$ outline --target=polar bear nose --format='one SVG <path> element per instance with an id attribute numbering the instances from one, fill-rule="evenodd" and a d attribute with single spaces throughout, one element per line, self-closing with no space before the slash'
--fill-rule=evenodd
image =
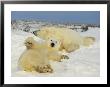
<path id="1" fill-rule="evenodd" d="M 51 47 L 54 47 L 56 45 L 53 43 L 51 43 Z"/>

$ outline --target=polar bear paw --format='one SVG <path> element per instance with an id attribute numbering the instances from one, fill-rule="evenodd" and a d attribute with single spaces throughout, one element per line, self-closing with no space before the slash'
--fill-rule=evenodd
<path id="1" fill-rule="evenodd" d="M 70 58 L 66 55 L 62 55 L 61 58 L 62 59 L 68 59 Z"/>
<path id="2" fill-rule="evenodd" d="M 66 55 L 61 55 L 61 59 L 60 57 L 59 62 L 62 62 L 63 59 L 68 59 L 70 58 Z"/>
<path id="3" fill-rule="evenodd" d="M 53 70 L 50 65 L 45 65 L 43 66 L 39 66 L 37 67 L 37 71 L 40 73 L 52 73 L 53 71 Z"/>
<path id="4" fill-rule="evenodd" d="M 27 48 L 28 49 L 32 48 L 34 39 L 32 37 L 28 37 L 25 41 L 25 43 L 24 43 Z"/>

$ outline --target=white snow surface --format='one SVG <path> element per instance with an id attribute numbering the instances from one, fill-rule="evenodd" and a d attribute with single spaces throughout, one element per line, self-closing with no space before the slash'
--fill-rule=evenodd
<path id="1" fill-rule="evenodd" d="M 50 65 L 51 63 L 53 70 L 54 68 L 54 72 L 52 73 L 39 73 L 34 71 L 32 72 L 26 72 L 19 69 L 17 63 L 20 56 L 26 48 L 25 49 L 24 43 L 25 39 L 30 36 L 35 37 L 32 33 L 25 32 L 20 30 L 12 30 L 11 35 L 11 76 L 16 77 L 95 77 L 100 76 L 100 32 L 99 28 L 89 28 L 89 30 L 85 32 L 80 32 L 81 35 L 86 36 L 92 36 L 96 38 L 96 40 L 94 44 L 89 47 L 82 47 L 74 52 L 72 52 L 66 55 L 70 56 L 69 57 L 69 59 L 65 59 L 60 62 L 50 61 Z M 37 37 L 36 36 L 37 40 L 36 38 L 37 41 L 41 41 L 41 39 Z"/>

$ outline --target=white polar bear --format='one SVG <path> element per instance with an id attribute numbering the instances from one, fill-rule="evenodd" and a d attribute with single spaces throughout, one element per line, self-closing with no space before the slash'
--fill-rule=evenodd
<path id="1" fill-rule="evenodd" d="M 25 45 L 27 49 L 22 54 L 19 59 L 18 64 L 18 65 L 22 70 L 29 71 L 36 71 L 42 73 L 53 72 L 53 68 L 52 70 L 50 63 L 49 64 L 49 60 L 59 61 L 60 63 L 61 59 L 66 59 L 64 58 L 68 56 L 66 56 L 61 54 L 59 54 L 59 51 L 58 53 L 60 43 L 56 40 L 54 39 L 49 39 L 49 40 L 45 42 L 39 43 L 32 38 L 34 37 L 28 37 L 25 41 Z"/>
<path id="2" fill-rule="evenodd" d="M 66 50 L 66 52 L 70 52 L 74 51 L 79 48 L 80 48 L 81 45 L 86 46 L 90 46 L 88 45 L 94 44 L 92 43 L 96 40 L 95 39 L 94 37 L 84 37 L 82 36 L 77 32 L 73 30 L 65 28 L 51 27 L 44 27 L 39 30 L 40 31 L 35 32 L 35 35 L 43 39 L 48 40 L 49 37 L 50 39 L 50 37 L 58 39 L 61 43 L 60 50 Z"/>
<path id="3" fill-rule="evenodd" d="M 49 62 L 48 58 L 47 57 L 47 52 L 48 52 L 46 47 L 44 43 L 38 43 L 31 37 L 27 38 L 25 41 L 25 45 L 27 48 L 24 52 L 24 54 L 23 52 L 19 59 L 18 64 L 18 65 L 22 70 L 27 71 L 36 71 L 41 73 L 52 72 L 53 70 L 50 65 Z"/>

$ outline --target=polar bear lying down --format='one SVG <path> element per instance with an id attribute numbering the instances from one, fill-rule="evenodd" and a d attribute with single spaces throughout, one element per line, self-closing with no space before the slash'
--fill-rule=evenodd
<path id="1" fill-rule="evenodd" d="M 44 27 L 42 28 L 38 31 L 34 33 L 35 35 L 41 38 L 46 40 L 51 37 L 51 38 L 55 38 L 61 42 L 60 49 L 58 50 L 65 50 L 66 52 L 70 52 L 74 51 L 79 48 L 80 48 L 81 44 L 83 46 L 88 46 L 92 45 L 95 40 L 95 38 L 93 37 L 84 37 L 82 36 L 77 32 L 73 30 L 65 28 L 51 27 Z"/>
<path id="2" fill-rule="evenodd" d="M 36 71 L 41 73 L 45 73 L 49 72 L 52 73 L 53 71 L 53 70 L 49 62 L 49 60 L 58 61 L 62 61 L 60 60 L 68 57 L 64 55 L 63 55 L 58 52 L 60 44 L 57 40 L 53 39 L 50 39 L 44 42 L 40 43 L 39 43 L 32 38 L 34 37 L 28 37 L 25 41 L 26 50 L 24 52 L 20 57 L 18 63 L 18 65 L 22 70 L 31 72 L 32 71 Z"/>
<path id="3" fill-rule="evenodd" d="M 61 61 L 61 59 L 69 58 L 67 56 L 63 55 L 60 53 L 59 52 L 59 51 L 63 51 L 70 52 L 77 50 L 81 45 L 84 46 L 90 46 L 95 40 L 95 38 L 93 37 L 84 37 L 82 36 L 78 33 L 72 30 L 64 28 L 47 27 L 44 28 L 43 27 L 40 31 L 36 32 L 35 31 L 35 35 L 45 40 L 45 42 L 41 43 L 39 43 L 36 41 L 31 37 L 27 38 L 25 42 L 25 45 L 27 49 L 24 52 L 20 57 L 18 63 L 19 67 L 24 70 L 27 71 L 36 71 L 42 73 L 53 72 L 53 70 L 49 62 L 49 60 L 60 61 Z"/>

